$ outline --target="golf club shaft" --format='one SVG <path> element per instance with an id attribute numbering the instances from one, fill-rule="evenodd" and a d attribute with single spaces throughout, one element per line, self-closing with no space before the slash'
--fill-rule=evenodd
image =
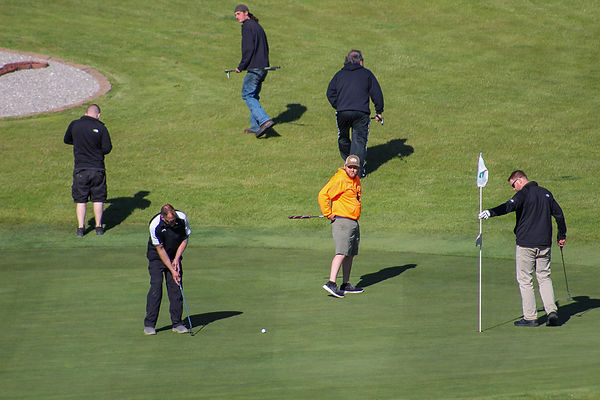
<path id="1" fill-rule="evenodd" d="M 318 218 L 325 218 L 324 215 L 298 215 L 294 216 L 290 216 L 287 218 L 292 219 L 301 219 Z"/>
<path id="2" fill-rule="evenodd" d="M 267 71 L 279 69 L 282 67 L 278 66 L 272 66 L 270 67 L 265 67 L 261 69 L 266 70 L 268 70 Z M 227 73 L 236 72 L 236 69 L 227 69 L 223 72 Z"/>
<path id="3" fill-rule="evenodd" d="M 564 259 L 564 255 L 562 245 L 560 248 L 562 261 L 564 274 L 565 278 L 565 282 L 568 296 L 569 301 L 572 297 L 569 289 L 567 276 L 565 263 Z"/>
<path id="4" fill-rule="evenodd" d="M 179 283 L 179 287 L 182 295 L 183 301 L 186 311 L 188 320 L 190 327 L 189 326 L 190 332 L 193 328 L 189 312 L 187 305 L 182 287 L 181 283 L 180 285 Z"/>

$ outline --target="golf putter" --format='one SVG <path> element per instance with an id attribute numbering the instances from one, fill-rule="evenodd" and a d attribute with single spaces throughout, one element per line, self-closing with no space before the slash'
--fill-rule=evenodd
<path id="1" fill-rule="evenodd" d="M 191 336 L 195 335 L 194 334 L 192 328 L 193 330 L 193 328 L 189 312 L 182 287 L 181 283 L 180 285 L 179 283 L 179 287 L 182 295 L 183 301 L 186 311 L 189 325 L 190 325 L 189 331 Z"/>
<path id="2" fill-rule="evenodd" d="M 573 301 L 573 299 L 570 293 L 567 276 L 565 264 L 563 251 L 563 247 L 560 247 L 562 261 L 566 287 L 568 296 L 567 300 L 569 301 Z"/>

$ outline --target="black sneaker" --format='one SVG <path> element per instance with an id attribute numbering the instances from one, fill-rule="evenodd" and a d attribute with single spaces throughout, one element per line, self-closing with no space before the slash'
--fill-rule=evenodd
<path id="1" fill-rule="evenodd" d="M 83 228 L 78 228 L 76 232 L 76 236 L 81 237 L 83 237 L 85 233 L 85 229 Z"/>
<path id="2" fill-rule="evenodd" d="M 514 322 L 515 327 L 516 326 L 532 327 L 536 327 L 540 325 L 539 324 L 537 320 L 530 320 L 522 319 Z"/>
<path id="3" fill-rule="evenodd" d="M 552 313 L 548 314 L 548 319 L 546 323 L 547 326 L 559 326 L 560 324 L 558 316 L 556 312 L 550 312 Z"/>
<path id="4" fill-rule="evenodd" d="M 355 287 L 350 283 L 349 282 L 341 285 L 340 290 L 342 292 L 345 294 L 348 293 L 363 293 L 364 289 L 359 287 Z"/>
<path id="5" fill-rule="evenodd" d="M 104 234 L 104 230 L 102 226 L 99 226 L 95 227 L 96 234 L 98 235 L 102 235 Z"/>
<path id="6" fill-rule="evenodd" d="M 338 298 L 342 298 L 344 297 L 344 293 L 342 291 L 338 290 L 338 287 L 336 283 L 328 281 L 327 283 L 323 285 L 323 288 L 333 296 Z"/>

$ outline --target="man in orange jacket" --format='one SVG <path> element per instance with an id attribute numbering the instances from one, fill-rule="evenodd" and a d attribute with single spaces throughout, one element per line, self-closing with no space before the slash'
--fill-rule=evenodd
<path id="1" fill-rule="evenodd" d="M 364 289 L 355 287 L 349 282 L 353 259 L 358 253 L 360 234 L 358 221 L 361 210 L 361 185 L 358 173 L 360 166 L 360 158 L 355 155 L 351 155 L 346 158 L 345 163 L 319 192 L 318 201 L 323 215 L 331 220 L 333 237 L 335 242 L 336 252 L 331 264 L 329 281 L 322 287 L 334 297 L 343 298 L 345 293 L 362 293 Z M 339 290 L 336 282 L 337 275 L 341 266 L 343 271 L 343 281 Z"/>

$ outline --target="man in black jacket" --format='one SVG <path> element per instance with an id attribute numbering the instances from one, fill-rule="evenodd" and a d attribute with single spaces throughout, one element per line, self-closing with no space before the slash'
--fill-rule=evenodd
<path id="1" fill-rule="evenodd" d="M 156 335 L 155 327 L 157 320 L 162 298 L 162 290 L 163 276 L 166 281 L 166 285 L 170 306 L 170 313 L 172 324 L 172 331 L 178 333 L 187 333 L 188 329 L 183 324 L 181 320 L 183 308 L 183 296 L 179 288 L 182 283 L 182 266 L 181 261 L 188 242 L 188 238 L 191 232 L 186 214 L 177 210 L 170 204 L 165 204 L 161 209 L 160 213 L 155 215 L 151 220 L 149 226 L 150 235 L 147 247 L 148 268 L 150 276 L 150 288 L 147 296 L 146 315 L 144 322 L 144 335 Z"/>
<path id="2" fill-rule="evenodd" d="M 101 113 L 98 105 L 92 104 L 87 109 L 86 114 L 79 119 L 72 121 L 68 127 L 64 137 L 64 144 L 73 145 L 74 161 L 72 196 L 76 204 L 76 212 L 78 223 L 77 236 L 84 237 L 85 227 L 86 203 L 92 200 L 95 217 L 95 233 L 101 236 L 104 232 L 102 225 L 103 204 L 107 198 L 106 172 L 105 171 L 104 156 L 112 151 L 112 145 L 109 133 L 104 124 L 99 120 Z"/>
<path id="3" fill-rule="evenodd" d="M 357 155 L 361 161 L 359 176 L 363 178 L 366 174 L 364 167 L 367 151 L 367 144 L 370 125 L 370 114 L 369 99 L 373 101 L 376 113 L 375 117 L 376 121 L 382 121 L 382 115 L 384 107 L 383 93 L 377 80 L 371 71 L 363 67 L 362 53 L 358 50 L 351 50 L 346 57 L 344 67 L 334 75 L 328 86 L 327 97 L 330 103 L 336 110 L 336 116 L 338 131 L 338 145 L 341 157 L 345 160 L 351 154 Z M 350 128 L 352 128 L 352 138 L 350 141 Z"/>
<path id="4" fill-rule="evenodd" d="M 258 138 L 264 135 L 268 129 L 275 124 L 262 107 L 259 101 L 262 84 L 266 77 L 268 71 L 264 69 L 269 66 L 269 50 L 267 37 L 257 18 L 251 13 L 246 5 L 241 4 L 236 7 L 234 12 L 236 18 L 242 25 L 242 44 L 241 42 L 242 56 L 241 60 L 235 71 L 238 73 L 246 69 L 247 71 L 242 88 L 242 98 L 246 103 L 250 111 L 250 128 L 246 128 L 244 132 L 253 134 Z"/>
<path id="5" fill-rule="evenodd" d="M 516 224 L 514 231 L 516 238 L 516 276 L 520 289 L 522 300 L 523 318 L 515 322 L 515 326 L 526 326 L 533 327 L 538 326 L 536 301 L 533 286 L 533 271 L 535 270 L 541 298 L 548 318 L 547 326 L 558 326 L 559 322 L 550 273 L 550 268 L 552 237 L 552 216 L 555 220 L 558 228 L 557 243 L 562 248 L 565 243 L 567 230 L 563 211 L 550 192 L 533 181 L 528 181 L 526 174 L 520 170 L 516 170 L 510 176 L 508 180 L 517 193 L 505 203 L 491 209 L 482 211 L 479 215 L 479 219 L 485 219 L 506 214 L 512 211 L 516 211 Z"/>

